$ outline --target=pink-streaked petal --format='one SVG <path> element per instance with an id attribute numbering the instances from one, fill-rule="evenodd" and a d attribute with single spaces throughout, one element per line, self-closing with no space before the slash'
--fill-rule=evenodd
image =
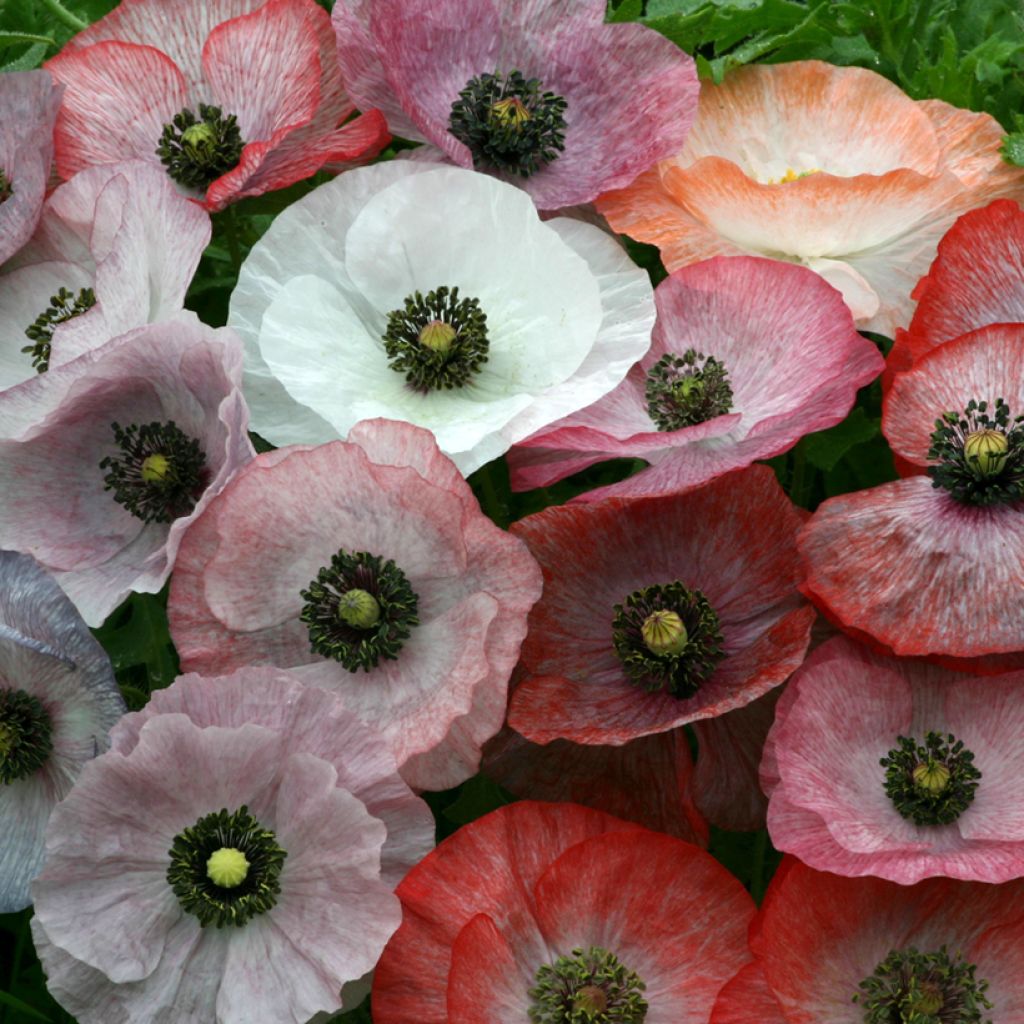
<path id="1" fill-rule="evenodd" d="M 182 73 L 170 58 L 153 47 L 110 41 L 77 51 L 64 52 L 47 62 L 47 70 L 66 87 L 56 127 L 55 140 L 57 171 L 64 180 L 94 164 L 111 163 L 135 157 L 157 162 L 155 152 L 164 126 L 189 102 L 190 94 Z"/>
<path id="2" fill-rule="evenodd" d="M 715 1002 L 709 1024 L 788 1024 L 765 978 L 762 967 L 755 961 L 743 968 L 721 991 Z"/>

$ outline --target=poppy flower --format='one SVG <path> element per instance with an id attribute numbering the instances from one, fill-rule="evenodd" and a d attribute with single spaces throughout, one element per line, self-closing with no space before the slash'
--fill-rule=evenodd
<path id="1" fill-rule="evenodd" d="M 846 878 L 814 870 L 793 858 L 787 858 L 773 879 L 751 931 L 750 944 L 757 960 L 724 988 L 712 1024 L 735 1024 L 755 1020 L 763 1024 L 888 1024 L 893 1021 L 1019 1024 L 1024 1021 L 1024 992 L 1019 984 L 1024 971 L 1024 878 L 998 885 L 934 878 L 908 887 L 877 878 Z M 734 1010 L 743 1005 L 743 988 L 748 986 L 750 1007 L 764 1008 L 764 1017 L 741 1017 Z"/>
<path id="2" fill-rule="evenodd" d="M 271 670 L 252 669 L 223 680 L 182 679 L 113 735 L 111 752 L 93 761 L 54 816 L 47 833 L 47 862 L 35 883 L 33 931 L 52 995 L 84 1024 L 210 1021 L 237 1024 L 259 1019 L 304 1024 L 313 1014 L 342 1008 L 342 986 L 370 972 L 401 917 L 393 884 L 431 846 L 432 822 L 426 807 L 403 785 L 378 736 L 342 706 L 338 698 Z"/>
<path id="3" fill-rule="evenodd" d="M 209 329 L 189 313 L 174 320 L 138 328 L 2 393 L 0 407 L 0 544 L 32 554 L 54 575 L 89 624 L 97 627 L 130 592 L 158 592 L 170 574 L 182 536 L 190 523 L 253 452 L 247 433 L 247 412 L 239 389 L 242 355 L 239 340 L 229 329 Z"/>
<path id="4" fill-rule="evenodd" d="M 57 171 L 65 180 L 88 167 L 140 157 L 162 167 L 183 192 L 214 211 L 244 197 L 280 189 L 314 173 L 324 164 L 365 160 L 375 156 L 389 140 L 383 116 L 373 109 L 348 122 L 354 108 L 343 88 L 328 14 L 312 0 L 124 0 L 110 13 L 72 38 L 45 66 L 66 87 L 55 134 Z"/>
<path id="5" fill-rule="evenodd" d="M 410 872 L 397 891 L 403 906 L 403 922 L 386 948 L 375 975 L 372 999 L 374 1021 L 380 1024 L 519 1024 L 523 1021 L 612 1020 L 629 1024 L 707 1024 L 716 994 L 749 958 L 745 942 L 754 904 L 737 880 L 700 848 L 575 805 L 525 802 L 508 805 L 458 830 Z"/>
<path id="6" fill-rule="evenodd" d="M 1003 162 L 1000 149 L 1004 131 L 991 115 L 961 110 L 939 100 L 914 101 L 878 73 L 810 60 L 770 65 L 747 65 L 731 71 L 721 84 L 702 83 L 697 119 L 684 147 L 639 177 L 630 187 L 601 196 L 596 204 L 615 230 L 657 246 L 669 271 L 715 255 L 758 254 L 810 266 L 841 292 L 860 328 L 888 335 L 911 319 L 913 288 L 934 257 L 938 241 L 961 213 L 999 197 L 1024 197 L 1024 172 Z"/>
<path id="7" fill-rule="evenodd" d="M 911 370 L 895 376 L 884 403 L 882 428 L 894 451 L 914 475 L 881 486 L 825 500 L 800 533 L 799 544 L 808 575 L 801 589 L 843 630 L 882 651 L 904 656 L 922 656 L 971 671 L 997 672 L 1024 667 L 1024 622 L 1019 609 L 1024 579 L 1024 324 L 988 326 L 941 345 L 918 358 Z"/>
<path id="8" fill-rule="evenodd" d="M 232 297 L 229 322 L 244 337 L 247 346 L 245 391 L 253 413 L 253 429 L 275 444 L 318 443 L 345 437 L 357 421 L 379 417 L 410 422 L 429 429 L 465 475 L 504 453 L 512 443 L 610 392 L 648 348 L 655 314 L 651 283 L 612 236 L 591 225 L 563 217 L 542 221 L 527 194 L 496 179 L 459 168 L 409 161 L 393 161 L 351 171 L 313 191 L 282 212 L 247 257 Z"/>
<path id="9" fill-rule="evenodd" d="M 438 1 L 430 0 L 338 0 L 332 13 L 345 86 L 358 105 L 381 108 L 395 134 L 431 143 L 455 164 L 491 173 L 525 188 L 540 209 L 551 210 L 590 202 L 601 192 L 629 184 L 640 172 L 681 149 L 696 112 L 698 85 L 693 59 L 655 31 L 639 24 L 604 24 L 604 0 L 578 0 L 570 5 L 554 0 L 525 4 L 485 0 Z"/>
<path id="10" fill-rule="evenodd" d="M 272 665 L 294 671 L 304 681 L 341 694 L 347 707 L 381 732 L 407 780 L 418 789 L 446 789 L 475 774 L 482 744 L 501 728 L 509 681 L 526 628 L 526 615 L 541 591 L 540 571 L 524 545 L 484 517 L 470 488 L 426 431 L 393 421 L 368 421 L 353 429 L 349 442 L 281 449 L 259 455 L 243 469 L 186 534 L 176 563 L 168 604 L 170 630 L 184 670 L 217 676 L 247 665 Z"/>
<path id="11" fill-rule="evenodd" d="M 55 190 L 46 201 L 35 235 L 0 272 L 0 389 L 15 385 L 144 324 L 173 318 L 181 311 L 185 295 L 211 232 L 209 216 L 177 192 L 160 170 L 140 160 L 88 169 Z"/>
<path id="12" fill-rule="evenodd" d="M 643 499 L 610 498 L 600 502 L 551 508 L 514 523 L 511 532 L 525 540 L 544 571 L 544 593 L 531 614 L 522 654 L 523 677 L 510 701 L 509 726 L 536 743 L 561 738 L 583 743 L 616 745 L 740 708 L 781 684 L 804 658 L 815 613 L 797 594 L 801 573 L 794 540 L 802 519 L 767 467 L 757 466 L 718 478 L 703 487 L 675 495 Z"/>
<path id="13" fill-rule="evenodd" d="M 67 795 L 83 764 L 107 747 L 107 733 L 126 710 L 109 659 L 59 586 L 30 555 L 0 550 L 0 814 L 5 826 L 0 851 L 0 914 L 19 910 L 31 903 L 30 884 L 43 863 L 43 834 L 52 808 Z"/>
<path id="14" fill-rule="evenodd" d="M 768 741 L 771 749 L 765 771 L 770 797 L 768 825 L 775 847 L 795 854 L 812 867 L 845 875 L 873 874 L 907 885 L 935 875 L 997 883 L 1024 875 L 1024 805 L 1016 781 L 1022 757 L 1018 741 L 1022 724 L 1019 694 L 1024 681 L 1021 671 L 981 679 L 912 659 L 892 659 L 839 636 L 816 650 L 789 682 Z"/>
<path id="15" fill-rule="evenodd" d="M 517 490 L 545 486 L 603 459 L 620 457 L 645 459 L 650 466 L 624 480 L 580 495 L 574 500 L 589 501 L 611 496 L 660 494 L 698 485 L 718 475 L 788 450 L 802 435 L 837 424 L 850 412 L 857 390 L 880 373 L 884 362 L 876 347 L 857 333 L 841 295 L 808 269 L 752 257 L 720 257 L 677 270 L 654 290 L 658 314 L 651 348 L 616 389 L 595 403 L 550 425 L 513 447 L 509 457 L 512 486 Z"/>
<path id="16" fill-rule="evenodd" d="M 43 204 L 53 156 L 53 131 L 62 90 L 44 70 L 0 74 L 0 217 L 0 266 L 16 253 L 28 240 L 36 226 Z"/>

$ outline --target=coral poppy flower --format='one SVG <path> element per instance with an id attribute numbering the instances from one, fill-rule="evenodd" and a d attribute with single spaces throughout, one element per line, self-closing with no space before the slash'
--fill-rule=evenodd
<path id="1" fill-rule="evenodd" d="M 53 155 L 53 130 L 63 88 L 55 84 L 47 71 L 36 70 L 23 72 L 8 72 L 0 75 L 0 265 L 16 253 L 32 234 L 41 212 Z"/>
<path id="2" fill-rule="evenodd" d="M 925 655 L 953 666 L 988 672 L 1024 667 L 1024 618 L 1021 614 L 1021 594 L 1024 587 L 1024 325 L 992 325 L 945 343 L 922 356 L 910 371 L 896 376 L 883 406 L 883 429 L 895 453 L 918 475 L 825 501 L 802 530 L 799 543 L 808 571 L 803 591 L 840 627 L 881 650 L 900 655 Z"/>
<path id="3" fill-rule="evenodd" d="M 482 744 L 501 728 L 509 681 L 526 628 L 526 616 L 541 590 L 540 571 L 524 545 L 484 517 L 468 485 L 425 430 L 392 421 L 366 421 L 352 430 L 350 440 L 309 448 L 287 448 L 260 455 L 241 472 L 185 536 L 172 579 L 168 610 L 171 632 L 184 669 L 209 675 L 256 663 L 292 669 L 305 681 L 342 694 L 347 707 L 381 731 L 408 781 L 419 789 L 444 789 L 458 784 L 476 772 Z"/>
<path id="4" fill-rule="evenodd" d="M 544 594 L 531 615 L 522 654 L 525 677 L 512 696 L 508 724 L 528 739 L 542 744 L 558 738 L 593 744 L 618 744 L 742 707 L 779 685 L 803 660 L 815 611 L 799 599 L 797 585 L 801 578 L 795 540 L 802 519 L 767 467 L 757 466 L 723 476 L 698 489 L 661 498 L 621 499 L 551 508 L 513 524 L 512 532 L 525 540 L 544 571 Z"/>
<path id="5" fill-rule="evenodd" d="M 998 883 L 1024 875 L 1024 804 L 1017 781 L 1024 762 L 1019 740 L 1024 720 L 1019 694 L 1024 686 L 1024 672 L 984 678 L 969 676 L 915 660 L 886 658 L 839 636 L 816 650 L 788 684 L 768 740 L 771 752 L 766 761 L 766 786 L 770 791 L 768 825 L 775 847 L 793 853 L 810 866 L 844 875 L 874 874 L 906 885 L 934 875 Z"/>
<path id="6" fill-rule="evenodd" d="M 755 961 L 743 968 L 721 991 L 715 1003 L 710 1024 L 788 1024 L 786 1019 L 765 978 L 761 964 Z"/>
<path id="7" fill-rule="evenodd" d="M 242 354 L 239 339 L 229 329 L 209 329 L 190 314 L 181 314 L 176 320 L 140 328 L 3 392 L 0 408 L 0 544 L 33 554 L 56 578 L 90 625 L 98 625 L 131 592 L 157 592 L 168 578 L 185 528 L 253 452 L 247 433 L 247 411 L 239 389 Z"/>
<path id="8" fill-rule="evenodd" d="M 677 270 L 656 288 L 657 319 L 651 349 L 617 388 L 594 404 L 555 423 L 515 446 L 510 453 L 512 486 L 518 490 L 547 485 L 605 458 L 645 458 L 649 467 L 619 483 L 596 489 L 574 500 L 588 501 L 612 495 L 652 495 L 695 486 L 726 472 L 786 451 L 804 434 L 837 424 L 848 414 L 858 389 L 880 373 L 884 363 L 876 347 L 858 334 L 840 295 L 808 269 L 750 257 L 721 257 Z"/>
<path id="9" fill-rule="evenodd" d="M 43 834 L 53 806 L 67 795 L 83 764 L 107 747 L 107 732 L 126 710 L 108 658 L 60 587 L 29 555 L 0 550 L 0 817 L 5 825 L 0 848 L 0 914 L 20 910 L 31 902 L 29 886 L 43 862 Z"/>
<path id="10" fill-rule="evenodd" d="M 372 999 L 374 1021 L 380 1024 L 519 1024 L 527 1020 L 541 1022 L 603 1020 L 634 1024 L 707 1024 L 717 991 L 747 961 L 746 936 L 754 905 L 737 880 L 700 848 L 575 805 L 526 802 L 504 807 L 458 830 L 411 872 L 399 888 L 404 920 L 385 950 L 375 975 Z"/>
<path id="11" fill-rule="evenodd" d="M 211 232 L 209 216 L 180 195 L 160 170 L 140 160 L 88 169 L 58 188 L 47 198 L 38 228 L 31 239 L 0 273 L 0 389 L 19 383 L 50 367 L 65 363 L 123 333 L 150 322 L 170 319 L 181 311 L 185 295 Z"/>
<path id="12" fill-rule="evenodd" d="M 773 879 L 751 931 L 751 945 L 760 968 L 748 967 L 724 989 L 712 1024 L 889 1024 L 894 1021 L 961 1024 L 1023 1024 L 1024 1012 L 1024 879 L 993 885 L 940 878 L 905 886 L 875 878 L 845 878 L 814 870 L 788 857 Z M 725 1010 L 742 1005 L 742 986 L 749 986 L 750 1006 L 765 1007 L 764 1016 L 725 1015 Z M 767 995 L 777 1003 L 777 1013 Z"/>
<path id="13" fill-rule="evenodd" d="M 59 174 L 65 179 L 90 166 L 141 157 L 162 167 L 184 192 L 215 211 L 241 198 L 279 189 L 314 173 L 324 164 L 363 160 L 375 156 L 389 139 L 381 112 L 373 110 L 339 127 L 355 110 L 342 85 L 329 16 L 312 0 L 124 0 L 114 10 L 70 40 L 45 66 L 66 89 L 56 127 L 56 161 Z"/>
<path id="14" fill-rule="evenodd" d="M 682 729 L 641 737 L 620 746 L 586 745 L 558 739 L 543 745 L 531 743 L 507 726 L 484 747 L 481 771 L 517 797 L 580 804 L 702 846 L 708 845 L 709 828 L 695 805 L 693 786 L 694 767 L 688 741 Z"/>
<path id="15" fill-rule="evenodd" d="M 880 74 L 854 67 L 838 67 L 816 60 L 785 64 L 744 66 L 729 73 L 720 85 L 703 82 L 697 120 L 684 148 L 640 177 L 631 187 L 602 196 L 596 203 L 615 229 L 658 246 L 669 271 L 714 255 L 750 253 L 806 264 L 841 291 L 859 327 L 889 335 L 909 321 L 912 310 L 911 291 L 933 258 L 939 239 L 961 213 L 998 197 L 1024 197 L 1024 172 L 1005 163 L 999 151 L 1004 131 L 990 115 L 957 109 L 939 100 L 913 101 Z"/>
<path id="16" fill-rule="evenodd" d="M 230 322 L 247 341 L 246 394 L 253 412 L 253 429 L 275 444 L 318 443 L 344 437 L 359 420 L 379 417 L 410 422 L 432 430 L 440 446 L 466 475 L 505 452 L 512 443 L 612 391 L 649 347 L 655 311 L 649 278 L 604 230 L 563 217 L 542 221 L 528 196 L 512 186 L 473 171 L 408 161 L 394 161 L 352 171 L 310 193 L 279 215 L 245 261 L 231 303 Z"/>
<path id="17" fill-rule="evenodd" d="M 304 1024 L 313 1013 L 340 1010 L 342 987 L 370 971 L 400 920 L 400 905 L 391 888 L 406 868 L 430 847 L 432 829 L 429 811 L 402 783 L 378 736 L 342 706 L 338 698 L 270 670 L 254 669 L 227 680 L 182 680 L 152 708 L 131 717 L 112 735 L 112 752 L 92 761 L 47 828 L 47 863 L 34 884 L 34 934 L 51 993 L 84 1024 L 214 1021 L 237 1024 L 260 1020 Z"/>
<path id="18" fill-rule="evenodd" d="M 998 200 L 985 207 L 966 213 L 956 221 L 939 243 L 937 255 L 928 272 L 919 282 L 912 295 L 918 304 L 908 329 L 896 331 L 895 342 L 887 360 L 886 376 L 908 369 L 916 359 L 936 346 L 978 328 L 995 323 L 1024 323 L 1024 212 L 1017 203 L 1009 200 Z"/>
<path id="19" fill-rule="evenodd" d="M 345 85 L 357 104 L 381 108 L 396 134 L 434 144 L 451 161 L 521 184 L 544 211 L 590 202 L 602 191 L 627 185 L 642 171 L 681 148 L 696 112 L 699 89 L 693 59 L 655 31 L 639 24 L 604 25 L 605 0 L 541 0 L 527 4 L 485 0 L 338 0 L 332 12 Z"/>

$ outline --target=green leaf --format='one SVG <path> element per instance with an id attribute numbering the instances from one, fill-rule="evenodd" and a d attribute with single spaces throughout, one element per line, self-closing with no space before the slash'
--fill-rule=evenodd
<path id="1" fill-rule="evenodd" d="M 56 41 L 50 37 L 27 33 L 0 31 L 0 45 L 13 45 L 25 43 L 38 43 L 48 47 L 57 47 Z"/>
<path id="2" fill-rule="evenodd" d="M 808 461 L 817 468 L 824 471 L 832 470 L 847 453 L 857 445 L 870 440 L 878 435 L 880 431 L 879 421 L 869 419 L 862 408 L 856 407 L 843 422 L 831 428 L 806 436 L 801 443 Z"/>
<path id="3" fill-rule="evenodd" d="M 1024 167 L 1024 133 L 1012 133 L 1004 137 L 1000 150 L 1003 158 L 1006 162 L 1020 167 Z"/>
<path id="4" fill-rule="evenodd" d="M 457 798 L 443 810 L 444 817 L 458 825 L 465 825 L 498 808 L 513 802 L 515 798 L 502 787 L 479 773 L 460 787 Z"/>
<path id="5" fill-rule="evenodd" d="M 34 1020 L 46 1022 L 46 1024 L 52 1024 L 52 1019 L 8 992 L 0 990 L 0 1005 L 9 1007 L 10 1009 L 27 1016 Z"/>
<path id="6" fill-rule="evenodd" d="M 0 73 L 30 70 L 35 68 L 40 64 L 48 49 L 47 45 L 42 43 L 35 43 L 27 49 L 24 53 L 0 66 Z"/>
<path id="7" fill-rule="evenodd" d="M 118 680 L 129 704 L 139 704 L 139 692 L 144 696 L 153 690 L 168 686 L 178 674 L 179 664 L 169 633 L 165 608 L 167 587 L 159 594 L 132 594 L 94 633 L 110 657 Z"/>
<path id="8" fill-rule="evenodd" d="M 639 20 L 643 13 L 643 0 L 623 0 L 615 10 L 613 14 L 607 19 L 609 23 L 613 23 L 630 22 Z"/>

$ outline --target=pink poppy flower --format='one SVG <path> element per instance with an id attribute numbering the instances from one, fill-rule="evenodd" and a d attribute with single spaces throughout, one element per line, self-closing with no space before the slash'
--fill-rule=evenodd
<path id="1" fill-rule="evenodd" d="M 40 216 L 53 157 L 53 131 L 63 87 L 55 84 L 47 71 L 36 70 L 23 72 L 8 72 L 0 75 L 0 266 L 28 241 Z"/>
<path id="2" fill-rule="evenodd" d="M 554 802 L 570 802 L 592 808 L 704 847 L 708 846 L 709 828 L 695 805 L 693 761 L 685 734 L 680 730 L 640 737 L 620 746 L 586 745 L 558 739 L 544 745 L 531 743 L 507 727 L 485 745 L 481 771 L 517 797 Z"/>
<path id="3" fill-rule="evenodd" d="M 112 752 L 94 761 L 53 816 L 47 834 L 47 861 L 34 886 L 34 934 L 51 993 L 83 1024 L 132 1024 L 207 1021 L 247 1024 L 256 1019 L 303 1024 L 316 1012 L 336 1012 L 343 1004 L 342 987 L 370 972 L 401 917 L 393 884 L 432 844 L 432 820 L 425 806 L 404 786 L 379 737 L 331 696 L 272 670 L 253 669 L 223 680 L 186 678 L 155 698 L 158 706 L 128 717 L 112 736 Z"/>
<path id="4" fill-rule="evenodd" d="M 693 60 L 668 40 L 640 24 L 604 25 L 605 0 L 541 0 L 528 4 L 483 0 L 438 3 L 430 0 L 338 0 L 332 12 L 345 86 L 358 105 L 380 107 L 396 134 L 434 144 L 453 163 L 494 174 L 525 187 L 540 209 L 548 210 L 590 202 L 601 192 L 629 184 L 640 172 L 682 147 L 695 115 L 699 89 Z"/>
<path id="5" fill-rule="evenodd" d="M 213 330 L 201 324 L 191 313 L 173 321 L 141 327 L 2 393 L 0 407 L 0 544 L 33 554 L 53 574 L 90 625 L 98 625 L 131 592 L 157 592 L 169 576 L 184 530 L 253 452 L 247 433 L 247 412 L 240 390 L 242 354 L 240 339 L 229 329 Z"/>
<path id="6" fill-rule="evenodd" d="M 885 363 L 875 346 L 858 334 L 840 295 L 809 269 L 748 257 L 722 257 L 679 269 L 654 290 L 658 314 L 651 348 L 616 389 L 586 408 L 542 429 L 513 448 L 510 457 L 512 486 L 517 490 L 545 486 L 601 460 L 618 457 L 646 459 L 649 467 L 619 483 L 592 490 L 574 500 L 589 501 L 612 495 L 647 496 L 696 486 L 726 472 L 788 450 L 802 435 L 837 424 L 848 414 L 858 389 L 880 373 Z"/>
<path id="7" fill-rule="evenodd" d="M 774 877 L 751 931 L 751 945 L 761 971 L 749 967 L 724 990 L 712 1024 L 822 1024 L 887 1024 L 892 1021 L 1023 1024 L 1024 1012 L 1024 879 L 995 885 L 938 878 L 907 886 L 876 878 L 846 878 L 814 870 L 788 857 Z M 726 1005 L 742 1006 L 741 985 L 749 985 L 750 1006 L 766 1006 L 765 1017 L 725 1016 Z M 780 1009 L 776 1014 L 765 992 L 765 987 Z"/>
<path id="8" fill-rule="evenodd" d="M 934 875 L 998 883 L 1024 875 L 1024 804 L 1017 781 L 1024 759 L 1018 740 L 1024 720 L 1019 694 L 1024 683 L 1024 672 L 1015 672 L 987 678 L 973 677 L 917 661 L 879 656 L 845 638 L 836 637 L 812 654 L 788 685 L 769 739 L 772 751 L 766 783 L 770 789 L 768 825 L 775 847 L 795 854 L 812 867 L 845 875 L 877 875 L 906 885 Z"/>
<path id="9" fill-rule="evenodd" d="M 209 217 L 193 203 L 182 197 L 160 170 L 140 160 L 88 169 L 56 189 L 46 201 L 37 231 L 0 275 L 0 389 L 15 385 L 50 367 L 65 363 L 123 333 L 150 322 L 170 319 L 180 312 L 189 285 L 211 233 Z"/>
<path id="10" fill-rule="evenodd" d="M 373 158 L 389 140 L 383 116 L 374 109 L 339 127 L 355 110 L 342 85 L 328 14 L 312 0 L 123 0 L 115 10 L 74 37 L 45 65 L 66 90 L 56 128 L 56 166 L 63 179 L 93 165 L 140 157 L 163 167 L 184 192 L 214 211 L 242 198 L 282 188 L 315 173 L 325 162 L 348 163 Z"/>
<path id="11" fill-rule="evenodd" d="M 786 497 L 770 469 L 758 466 L 732 473 L 690 492 L 650 499 L 609 499 L 596 503 L 551 508 L 513 524 L 512 532 L 525 540 L 544 571 L 544 594 L 531 614 L 521 659 L 526 674 L 510 700 L 509 725 L 528 739 L 543 744 L 560 737 L 582 743 L 615 745 L 742 707 L 776 687 L 802 662 L 815 612 L 800 600 L 796 586 L 801 578 L 795 540 L 802 516 Z"/>
<path id="12" fill-rule="evenodd" d="M 293 669 L 304 681 L 341 693 L 348 707 L 382 732 L 407 781 L 418 789 L 443 789 L 456 785 L 476 772 L 482 744 L 502 727 L 508 684 L 526 628 L 526 616 L 542 589 L 539 569 L 524 545 L 484 517 L 467 483 L 426 430 L 393 421 L 373 420 L 356 425 L 346 442 L 280 449 L 259 456 L 244 468 L 186 534 L 172 580 L 168 611 L 171 630 L 184 670 L 217 675 L 251 663 Z"/>
<path id="13" fill-rule="evenodd" d="M 0 817 L 4 828 L 0 851 L 0 914 L 20 910 L 31 903 L 29 885 L 42 866 L 44 831 L 52 809 L 68 793 L 83 764 L 107 746 L 107 732 L 126 710 L 109 659 L 57 583 L 28 555 L 0 549 Z"/>
<path id="14" fill-rule="evenodd" d="M 958 109 L 938 100 L 913 101 L 892 83 L 873 71 L 809 60 L 771 65 L 749 65 L 732 70 L 721 84 L 703 82 L 697 119 L 685 147 L 638 178 L 630 187 L 602 196 L 596 204 L 615 230 L 658 246 L 669 271 L 716 255 L 761 254 L 807 265 L 840 290 L 860 328 L 889 335 L 910 320 L 912 290 L 933 259 L 939 239 L 961 213 L 999 197 L 1024 197 L 1024 172 L 1005 163 L 999 152 L 1004 131 L 991 115 Z"/>
<path id="15" fill-rule="evenodd" d="M 943 344 L 922 356 L 910 371 L 896 376 L 883 406 L 883 429 L 894 451 L 916 475 L 867 490 L 839 496 L 823 502 L 801 532 L 799 544 L 808 572 L 802 590 L 843 630 L 882 651 L 904 656 L 921 655 L 954 666 L 989 673 L 1024 667 L 1024 618 L 1020 613 L 1024 565 L 1024 325 L 992 325 Z"/>
<path id="16" fill-rule="evenodd" d="M 746 934 L 754 904 L 736 880 L 700 848 L 575 805 L 526 802 L 504 807 L 458 830 L 411 872 L 397 890 L 403 905 L 403 923 L 386 948 L 375 975 L 372 999 L 374 1021 L 380 1024 L 520 1024 L 524 1021 L 605 1020 L 651 1024 L 707 1024 L 717 991 L 747 961 Z"/>
<path id="17" fill-rule="evenodd" d="M 937 254 L 928 272 L 918 283 L 912 295 L 918 304 L 908 328 L 897 331 L 894 345 L 887 359 L 886 376 L 909 369 L 917 358 L 938 345 L 988 324 L 1024 322 L 1024 211 L 1012 200 L 998 200 L 985 207 L 970 211 L 959 218 L 939 242 Z"/>

